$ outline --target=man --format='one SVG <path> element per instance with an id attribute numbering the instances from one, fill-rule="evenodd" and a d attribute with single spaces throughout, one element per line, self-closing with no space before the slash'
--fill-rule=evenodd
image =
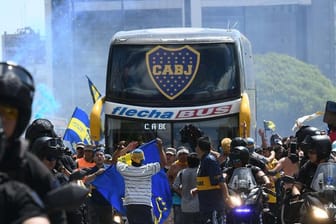
<path id="1" fill-rule="evenodd" d="M 178 147 L 177 155 L 177 159 L 171 166 L 167 172 L 168 180 L 173 193 L 172 203 L 173 205 L 173 210 L 172 215 L 173 213 L 174 224 L 180 224 L 182 223 L 181 204 L 181 196 L 176 192 L 175 192 L 173 187 L 172 186 L 179 171 L 188 167 L 187 160 L 187 156 L 188 158 L 189 151 L 186 147 L 182 146 Z"/>
<path id="2" fill-rule="evenodd" d="M 176 160 L 176 149 L 172 147 L 168 147 L 165 152 L 166 154 L 167 163 L 164 169 L 165 169 L 165 172 L 167 172 L 171 166 Z"/>
<path id="3" fill-rule="evenodd" d="M 125 182 L 125 193 L 124 204 L 126 208 L 126 213 L 127 219 L 129 224 L 153 224 L 152 207 L 151 199 L 152 191 L 151 187 L 152 183 L 151 182 L 152 176 L 160 171 L 164 167 L 166 163 L 166 159 L 164 151 L 162 145 L 162 140 L 157 138 L 157 146 L 160 157 L 160 162 L 151 163 L 143 165 L 144 157 L 144 152 L 140 149 L 136 149 L 131 152 L 131 165 L 126 164 L 117 160 L 121 156 L 135 148 L 138 144 L 138 142 L 132 142 L 126 146 L 123 150 L 118 150 L 113 154 L 112 164 L 116 164 L 116 168 L 124 178 Z"/>
<path id="4" fill-rule="evenodd" d="M 85 144 L 82 142 L 78 142 L 76 145 L 76 154 L 74 156 L 75 159 L 78 159 L 83 158 L 84 154 L 84 152 Z"/>
<path id="5" fill-rule="evenodd" d="M 224 218 L 224 211 L 225 201 L 229 201 L 229 195 L 227 185 L 225 184 L 221 169 L 216 159 L 210 152 L 211 148 L 211 144 L 209 138 L 204 136 L 199 138 L 197 142 L 196 151 L 200 160 L 200 164 L 197 175 L 197 188 L 192 189 L 191 192 L 194 195 L 198 194 L 199 202 L 200 205 L 201 223 L 210 223 L 208 224 L 222 223 Z"/>
<path id="6" fill-rule="evenodd" d="M 83 157 L 76 160 L 77 166 L 77 168 L 81 169 L 86 168 L 91 168 L 95 166 L 94 159 L 93 161 L 94 151 L 94 146 L 92 145 L 85 145 L 84 148 L 84 155 Z"/>
<path id="7" fill-rule="evenodd" d="M 5 62 L 0 62 L 0 114 L 4 127 L 4 131 L 6 136 L 5 147 L 2 158 L 0 162 L 0 171 L 6 173 L 12 179 L 25 183 L 39 195 L 41 199 L 44 199 L 48 192 L 58 187 L 59 183 L 42 163 L 39 159 L 27 151 L 27 143 L 20 140 L 20 138 L 30 119 L 34 92 L 34 82 L 30 73 L 24 68 L 16 64 Z M 49 217 L 52 223 L 65 223 L 66 221 L 64 213 L 56 212 L 50 212 Z"/>
<path id="8" fill-rule="evenodd" d="M 113 218 L 112 207 L 110 203 L 104 198 L 102 194 L 92 186 L 90 186 L 92 190 L 91 192 L 91 196 L 88 201 L 88 207 L 89 223 L 109 224 L 113 224 Z M 84 184 L 90 184 L 95 178 L 103 173 L 110 166 L 104 163 L 105 160 L 104 149 L 103 147 L 98 147 L 94 152 L 94 158 L 95 166 L 89 169 L 88 169 L 86 177 L 84 179 Z"/>
<path id="9" fill-rule="evenodd" d="M 182 222 L 184 224 L 201 224 L 200 216 L 199 211 L 199 202 L 198 197 L 193 197 L 190 193 L 191 190 L 196 187 L 196 182 L 197 170 L 199 163 L 199 158 L 197 157 L 197 153 L 193 152 L 188 154 L 187 161 L 188 167 L 180 171 L 175 179 L 173 186 L 174 190 L 178 192 L 181 196 L 181 200 Z"/>
<path id="10" fill-rule="evenodd" d="M 9 223 L 38 224 L 48 224 L 49 222 L 44 211 L 44 207 L 39 198 L 30 188 L 22 183 L 16 181 L 10 180 L 6 174 L 0 172 L 0 223 Z M 2 119 L 0 119 L 0 155 L 5 151 L 4 147 L 5 139 L 4 132 L 2 124 Z M 1 109 L 0 113 L 2 113 Z"/>

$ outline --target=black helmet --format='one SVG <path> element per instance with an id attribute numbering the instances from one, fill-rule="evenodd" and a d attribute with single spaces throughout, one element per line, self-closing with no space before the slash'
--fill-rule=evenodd
<path id="1" fill-rule="evenodd" d="M 309 126 L 302 126 L 296 133 L 295 135 L 297 144 L 301 147 L 301 143 L 303 142 L 307 135 L 312 136 L 317 135 L 321 135 L 322 133 L 322 131 L 315 127 Z"/>
<path id="2" fill-rule="evenodd" d="M 58 138 L 48 137 L 38 137 L 34 142 L 32 146 L 32 153 L 33 153 L 38 157 L 41 159 L 47 156 L 51 156 L 55 158 L 61 157 L 65 151 L 65 147 L 63 143 L 62 139 Z"/>
<path id="3" fill-rule="evenodd" d="M 11 138 L 18 138 L 22 134 L 28 123 L 30 119 L 31 115 L 31 110 L 35 88 L 33 79 L 30 73 L 24 68 L 20 66 L 13 63 L 7 62 L 0 62 L 0 103 L 14 107 L 18 109 L 18 115 L 17 124 L 15 128 L 14 132 Z"/>
<path id="4" fill-rule="evenodd" d="M 230 145 L 231 149 L 231 150 L 237 146 L 242 146 L 246 147 L 247 145 L 247 140 L 244 138 L 240 137 L 237 137 L 233 138 Z"/>
<path id="5" fill-rule="evenodd" d="M 46 136 L 47 137 L 54 137 L 54 138 L 58 137 L 54 130 L 54 127 L 50 120 L 46 119 L 39 118 L 39 119 L 34 120 L 28 127 L 25 134 L 25 138 L 30 141 L 30 146 L 32 146 L 32 145 L 37 138 Z"/>
<path id="6" fill-rule="evenodd" d="M 237 162 L 241 162 L 244 166 L 245 165 L 248 163 L 249 159 L 249 150 L 244 146 L 235 146 L 230 152 L 230 156 L 229 154 L 230 159 L 233 163 Z"/>
<path id="7" fill-rule="evenodd" d="M 331 143 L 330 139 L 328 135 L 317 135 L 311 136 L 307 135 L 303 142 L 302 142 L 304 146 L 306 151 L 312 151 L 316 153 L 317 154 L 317 158 L 319 161 L 323 159 L 327 159 L 330 155 L 331 151 Z"/>

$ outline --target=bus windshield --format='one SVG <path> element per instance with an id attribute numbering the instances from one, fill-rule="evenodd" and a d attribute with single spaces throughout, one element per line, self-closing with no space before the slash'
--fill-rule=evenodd
<path id="1" fill-rule="evenodd" d="M 115 117 L 107 116 L 107 130 L 108 130 L 106 138 L 108 147 L 113 148 L 120 140 L 132 141 L 147 142 L 158 137 L 162 139 L 165 145 L 166 144 L 170 143 L 171 146 L 179 146 L 184 145 L 193 151 L 195 150 L 196 140 L 199 136 L 192 130 L 191 126 L 207 136 L 211 136 L 211 140 L 215 149 L 219 150 L 220 142 L 223 136 L 233 138 L 236 134 L 239 128 L 238 125 L 238 114 L 233 115 L 224 117 L 213 120 L 203 120 L 184 122 L 157 122 L 145 120 L 127 119 Z"/>
<path id="2" fill-rule="evenodd" d="M 233 43 L 205 43 L 207 44 L 171 45 L 114 45 L 110 53 L 108 73 L 107 77 L 106 96 L 107 101 L 136 105 L 149 106 L 190 106 L 201 105 L 207 103 L 216 103 L 224 100 L 239 98 L 241 93 L 240 84 L 239 69 L 237 49 Z M 179 83 L 178 86 L 173 83 Z"/>

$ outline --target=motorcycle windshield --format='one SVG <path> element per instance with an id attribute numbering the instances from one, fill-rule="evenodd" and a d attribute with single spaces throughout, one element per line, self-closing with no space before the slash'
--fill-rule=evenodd
<path id="1" fill-rule="evenodd" d="M 252 172 L 251 168 L 243 167 L 239 168 L 235 168 L 231 178 L 229 182 L 228 187 L 231 189 L 240 191 L 253 189 L 253 188 L 257 187 L 257 184 Z"/>
<path id="2" fill-rule="evenodd" d="M 316 171 L 313 179 L 311 185 L 311 187 L 313 190 L 318 192 L 326 190 L 336 190 L 336 163 L 329 162 L 325 163 L 320 163 Z"/>

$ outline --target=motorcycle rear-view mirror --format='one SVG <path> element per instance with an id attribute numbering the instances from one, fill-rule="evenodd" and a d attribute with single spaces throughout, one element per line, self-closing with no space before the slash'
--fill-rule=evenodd
<path id="1" fill-rule="evenodd" d="M 53 190 L 49 192 L 48 193 L 46 197 L 45 203 L 47 207 L 48 210 L 72 210 L 78 208 L 86 199 L 89 192 L 89 189 L 86 188 L 75 183 L 69 183 Z"/>

